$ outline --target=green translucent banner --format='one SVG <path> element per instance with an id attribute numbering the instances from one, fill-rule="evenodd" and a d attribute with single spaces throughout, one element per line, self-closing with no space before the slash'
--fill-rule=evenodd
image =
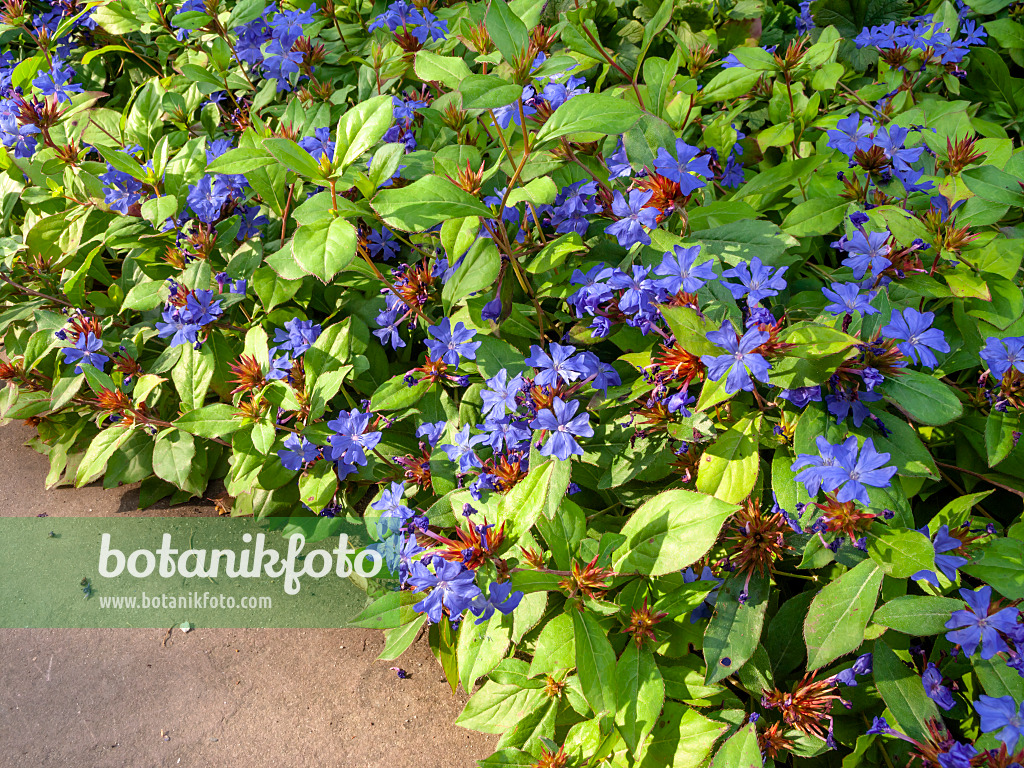
<path id="1" fill-rule="evenodd" d="M 291 526 L 285 535 L 247 518 L 102 518 L 0 518 L 0 627 L 85 628 L 165 628 L 187 623 L 195 627 L 279 627 L 302 628 L 344 627 L 369 603 L 367 592 L 379 593 L 391 577 L 379 553 L 364 548 L 369 542 L 365 522 L 311 519 L 308 529 Z"/>

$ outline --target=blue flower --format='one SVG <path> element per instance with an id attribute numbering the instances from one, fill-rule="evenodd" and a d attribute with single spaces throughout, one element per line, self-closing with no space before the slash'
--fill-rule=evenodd
<path id="1" fill-rule="evenodd" d="M 654 282 L 649 276 L 649 268 L 639 265 L 633 265 L 631 269 L 632 275 L 621 270 L 614 270 L 610 276 L 608 282 L 613 289 L 625 289 L 619 298 L 618 307 L 623 313 L 631 315 L 646 310 L 658 297 Z"/>
<path id="2" fill-rule="evenodd" d="M 310 155 L 318 163 L 324 160 L 332 160 L 335 150 L 335 142 L 331 140 L 331 132 L 330 128 L 324 127 L 315 129 L 313 137 L 309 137 L 303 138 L 298 141 L 298 145 Z"/>
<path id="3" fill-rule="evenodd" d="M 942 525 L 939 529 L 934 540 L 935 564 L 939 571 L 951 582 L 955 583 L 957 576 L 957 570 L 968 562 L 967 558 L 946 553 L 960 548 L 963 544 L 960 540 L 949 535 L 949 525 Z M 922 570 L 915 573 L 910 577 L 916 580 L 925 580 L 939 589 L 940 585 L 936 574 L 930 570 Z M 926 526 L 922 532 L 928 537 L 929 532 Z"/>
<path id="4" fill-rule="evenodd" d="M 302 53 L 291 50 L 291 46 L 285 47 L 280 40 L 274 38 L 265 49 L 266 57 L 262 63 L 263 70 L 267 77 L 277 79 L 276 88 L 278 93 L 291 90 L 290 76 L 299 72 L 303 57 Z"/>
<path id="5" fill-rule="evenodd" d="M 340 411 L 337 419 L 328 422 L 328 428 L 335 432 L 330 436 L 331 459 L 351 465 L 365 466 L 367 462 L 365 451 L 374 449 L 383 437 L 380 431 L 367 431 L 371 414 L 364 414 L 353 408 L 350 412 Z"/>
<path id="6" fill-rule="evenodd" d="M 722 170 L 720 182 L 723 187 L 728 189 L 740 187 L 745 181 L 744 169 L 743 165 L 736 156 L 730 156 L 727 161 L 725 166 Z"/>
<path id="7" fill-rule="evenodd" d="M 440 360 L 451 366 L 458 366 L 461 357 L 474 361 L 476 357 L 476 350 L 481 346 L 481 342 L 471 342 L 477 331 L 466 328 L 460 320 L 453 329 L 449 318 L 445 317 L 439 325 L 428 327 L 428 333 L 435 338 L 425 341 L 432 357 L 435 361 Z"/>
<path id="8" fill-rule="evenodd" d="M 935 664 L 929 662 L 925 671 L 922 676 L 922 682 L 924 690 L 928 697 L 932 699 L 938 706 L 947 711 L 953 708 L 955 702 L 949 689 L 943 685 L 943 679 L 942 675 L 938 670 Z"/>
<path id="9" fill-rule="evenodd" d="M 74 346 L 62 349 L 65 364 L 77 363 L 73 373 L 78 374 L 83 373 L 82 365 L 88 365 L 103 371 L 106 363 L 110 358 L 102 353 L 103 347 L 101 339 L 95 336 L 90 330 L 79 334 Z"/>
<path id="10" fill-rule="evenodd" d="M 946 752 L 938 755 L 938 763 L 941 768 L 971 768 L 972 758 L 977 754 L 977 750 L 972 744 L 956 742 Z"/>
<path id="11" fill-rule="evenodd" d="M 777 396 L 781 399 L 789 401 L 798 408 L 803 409 L 811 402 L 821 402 L 821 387 L 817 385 L 784 390 Z"/>
<path id="12" fill-rule="evenodd" d="M 884 257 L 890 252 L 891 248 L 888 244 L 890 233 L 886 231 L 879 233 L 874 232 L 866 233 L 858 229 L 850 238 L 842 240 L 842 249 L 852 255 L 842 260 L 843 264 L 851 268 L 855 279 L 860 280 L 865 276 L 869 268 L 877 275 L 891 265 L 891 261 Z"/>
<path id="13" fill-rule="evenodd" d="M 980 358 L 985 362 L 996 381 L 1001 381 L 1006 373 L 1012 369 L 1024 374 L 1024 337 L 1010 337 L 1001 340 L 995 337 L 988 337 L 984 348 L 980 353 Z"/>
<path id="14" fill-rule="evenodd" d="M 291 432 L 284 440 L 284 449 L 277 452 L 282 465 L 288 470 L 297 471 L 301 469 L 303 465 L 316 459 L 319 454 L 319 447 L 303 437 Z"/>
<path id="15" fill-rule="evenodd" d="M 458 471 L 465 474 L 472 468 L 482 468 L 481 464 L 472 447 L 487 440 L 487 435 L 470 436 L 469 432 L 470 428 L 468 424 L 455 434 L 453 444 L 442 444 L 437 447 L 447 455 L 449 461 L 458 462 Z"/>
<path id="16" fill-rule="evenodd" d="M 215 321 L 223 312 L 220 299 L 214 299 L 213 290 L 200 289 L 192 292 L 187 298 L 182 314 L 186 321 L 203 326 Z"/>
<path id="17" fill-rule="evenodd" d="M 900 341 L 897 346 L 904 356 L 924 366 L 934 368 L 937 364 L 937 359 L 931 350 L 947 353 L 951 350 L 942 331 L 931 327 L 935 317 L 934 313 L 928 311 L 923 313 L 909 307 L 898 313 L 894 312 L 889 324 L 881 329 L 881 334 L 886 337 Z"/>
<path id="18" fill-rule="evenodd" d="M 430 446 L 434 447 L 442 436 L 445 430 L 447 425 L 446 421 L 441 420 L 436 422 L 426 422 L 417 428 L 415 435 L 421 438 L 426 438 Z"/>
<path id="19" fill-rule="evenodd" d="M 391 230 L 386 227 L 382 227 L 380 231 L 371 228 L 370 233 L 367 238 L 367 248 L 372 258 L 378 258 L 384 261 L 388 261 L 399 255 L 400 249 L 400 245 L 395 239 Z"/>
<path id="20" fill-rule="evenodd" d="M 280 347 L 272 347 L 268 350 L 269 364 L 266 376 L 266 380 L 281 380 L 290 379 L 293 363 L 292 359 L 288 352 Z"/>
<path id="21" fill-rule="evenodd" d="M 509 451 L 521 448 L 530 438 L 531 434 L 526 421 L 519 419 L 514 419 L 507 415 L 499 417 L 488 417 L 483 425 L 477 425 L 484 433 L 485 442 L 492 450 L 496 454 L 500 453 L 505 446 Z"/>
<path id="22" fill-rule="evenodd" d="M 578 355 L 575 362 L 585 378 L 590 381 L 592 388 L 601 390 L 606 394 L 609 386 L 617 386 L 622 383 L 619 375 L 613 366 L 600 360 L 593 352 L 585 351 Z"/>
<path id="23" fill-rule="evenodd" d="M 981 643 L 981 658 L 985 660 L 990 659 L 998 653 L 1008 651 L 1008 646 L 999 633 L 1015 632 L 1018 612 L 1017 608 L 1005 607 L 989 616 L 992 587 L 984 586 L 975 591 L 960 588 L 959 593 L 968 605 L 967 609 L 955 611 L 944 626 L 951 631 L 946 633 L 946 639 L 962 647 L 967 656 L 972 656 Z"/>
<path id="24" fill-rule="evenodd" d="M 509 382 L 507 371 L 502 369 L 493 377 L 486 381 L 487 387 L 480 393 L 483 403 L 482 414 L 486 416 L 492 414 L 499 418 L 505 415 L 506 410 L 513 412 L 517 410 L 516 395 L 520 393 L 525 385 L 522 375 L 517 373 Z"/>
<path id="25" fill-rule="evenodd" d="M 860 656 L 851 667 L 838 673 L 835 677 L 835 681 L 844 685 L 856 687 L 857 683 L 856 678 L 863 675 L 870 674 L 873 668 L 873 657 L 871 653 L 865 653 Z"/>
<path id="26" fill-rule="evenodd" d="M 862 294 L 858 285 L 850 283 L 833 283 L 830 288 L 821 288 L 822 292 L 828 300 L 834 302 L 824 308 L 829 312 L 835 315 L 852 314 L 859 311 L 865 316 L 878 313 L 880 311 L 871 305 L 870 302 L 875 293 Z"/>
<path id="27" fill-rule="evenodd" d="M 962 42 L 969 46 L 983 45 L 988 36 L 986 31 L 983 27 L 977 26 L 973 20 L 964 20 L 960 26 L 960 33 L 964 35 Z"/>
<path id="28" fill-rule="evenodd" d="M 202 326 L 189 321 L 180 307 L 171 306 L 164 309 L 162 313 L 162 322 L 157 322 L 155 326 L 160 338 L 170 338 L 170 346 L 176 346 L 182 344 L 196 344 L 198 339 L 198 333 L 202 330 Z"/>
<path id="29" fill-rule="evenodd" d="M 656 228 L 659 211 L 652 207 L 643 207 L 653 197 L 653 191 L 633 190 L 629 192 L 628 202 L 617 189 L 613 196 L 612 211 L 619 219 L 607 227 L 605 232 L 616 237 L 620 246 L 629 249 L 638 244 L 648 245 L 652 242 L 644 227 L 651 229 Z"/>
<path id="30" fill-rule="evenodd" d="M 653 271 L 661 277 L 655 283 L 673 295 L 681 290 L 686 293 L 695 293 L 709 281 L 715 278 L 712 260 L 696 263 L 700 250 L 700 245 L 687 248 L 676 245 L 671 252 L 665 253 L 661 264 Z"/>
<path id="31" fill-rule="evenodd" d="M 704 155 L 699 157 L 701 150 L 688 144 L 681 139 L 677 139 L 675 146 L 676 158 L 672 156 L 664 147 L 659 147 L 654 164 L 654 168 L 657 173 L 679 184 L 681 195 L 686 196 L 707 185 L 704 179 L 712 178 L 713 174 L 709 166 L 710 156 Z"/>
<path id="32" fill-rule="evenodd" d="M 302 320 L 296 317 L 284 323 L 284 329 L 275 329 L 275 336 L 274 341 L 281 349 L 291 351 L 295 357 L 301 355 L 310 348 L 320 335 L 322 329 L 320 324 L 315 324 L 311 321 Z"/>
<path id="33" fill-rule="evenodd" d="M 765 298 L 777 295 L 779 291 L 784 290 L 788 284 L 783 277 L 788 267 L 781 267 L 774 270 L 770 267 L 763 264 L 759 258 L 755 256 L 749 263 L 741 261 L 737 266 L 721 273 L 723 278 L 734 278 L 739 280 L 739 284 L 731 283 L 722 283 L 737 300 L 746 296 L 748 306 L 753 306 Z"/>
<path id="34" fill-rule="evenodd" d="M 717 600 L 719 589 L 724 580 L 715 576 L 709 567 L 705 565 L 699 575 L 690 566 L 683 571 L 683 581 L 687 584 L 698 581 L 714 581 L 716 585 L 699 606 L 690 613 L 690 623 L 693 624 L 700 620 L 710 618 Z"/>
<path id="35" fill-rule="evenodd" d="M 887 722 L 884 717 L 875 716 L 871 726 L 866 732 L 867 735 L 887 735 L 894 732 Z"/>
<path id="36" fill-rule="evenodd" d="M 589 423 L 589 417 L 585 412 L 576 416 L 580 403 L 574 399 L 566 402 L 556 395 L 553 399 L 550 409 L 544 409 L 538 412 L 536 417 L 530 424 L 531 428 L 551 431 L 551 436 L 547 443 L 541 448 L 540 453 L 546 456 L 554 456 L 564 462 L 572 455 L 583 455 L 584 451 L 573 437 L 592 437 L 594 432 Z"/>
<path id="37" fill-rule="evenodd" d="M 835 449 L 835 464 L 821 468 L 822 484 L 827 492 L 838 491 L 836 498 L 841 503 L 856 500 L 865 505 L 870 503 L 866 486 L 881 488 L 889 487 L 898 468 L 886 465 L 890 458 L 890 453 L 881 453 L 876 450 L 871 438 L 866 438 L 858 453 L 856 437 L 851 437 Z"/>
<path id="38" fill-rule="evenodd" d="M 1024 738 L 1024 705 L 1018 705 L 1012 697 L 1008 695 L 997 698 L 981 694 L 978 701 L 974 703 L 974 708 L 981 717 L 980 728 L 982 732 L 987 733 L 1003 729 L 997 736 L 1006 746 L 1008 752 L 1012 754 L 1017 746 L 1018 741 Z"/>
<path id="39" fill-rule="evenodd" d="M 412 30 L 413 37 L 422 44 L 429 38 L 434 41 L 444 40 L 448 32 L 448 21 L 440 20 L 429 10 L 425 8 L 421 10 L 414 10 L 409 15 L 409 21 L 420 26 Z"/>
<path id="40" fill-rule="evenodd" d="M 618 139 L 615 151 L 606 160 L 607 165 L 609 172 L 609 180 L 631 175 L 633 171 L 629 161 L 624 146 L 623 139 L 620 135 Z"/>
<path id="41" fill-rule="evenodd" d="M 904 144 L 909 134 L 909 130 L 893 125 L 879 129 L 874 139 L 874 145 L 882 149 L 886 157 L 890 159 L 895 170 L 905 172 L 913 170 L 910 164 L 916 162 L 924 151 L 924 147 L 906 148 Z"/>
<path id="42" fill-rule="evenodd" d="M 870 391 L 862 391 L 853 387 L 847 387 L 835 384 L 833 393 L 826 395 L 825 401 L 829 412 L 836 417 L 836 424 L 842 424 L 851 413 L 855 427 L 860 427 L 871 414 L 870 410 L 865 403 L 878 401 L 882 399 L 880 393 Z"/>
<path id="43" fill-rule="evenodd" d="M 525 363 L 539 370 L 534 380 L 538 386 L 547 387 L 555 387 L 560 379 L 568 385 L 582 378 L 583 372 L 580 368 L 579 361 L 570 358 L 576 351 L 576 347 L 551 343 L 549 347 L 549 353 L 544 352 L 538 345 L 531 345 L 531 355 L 525 359 Z"/>
<path id="44" fill-rule="evenodd" d="M 189 186 L 189 192 L 186 198 L 188 204 L 201 222 L 209 224 L 215 222 L 220 218 L 222 209 L 228 198 L 227 182 L 219 176 L 215 178 L 208 174 L 201 178 L 197 184 Z"/>
<path id="45" fill-rule="evenodd" d="M 42 68 L 32 83 L 35 87 L 39 88 L 43 96 L 55 96 L 58 102 L 71 100 L 71 93 L 84 91 L 80 84 L 74 84 L 70 82 L 76 73 L 72 68 L 59 58 L 54 58 L 48 67 Z"/>
<path id="46" fill-rule="evenodd" d="M 701 356 L 701 361 L 707 366 L 709 379 L 717 381 L 727 374 L 725 389 L 726 394 L 732 394 L 741 390 L 752 391 L 755 386 L 750 376 L 764 383 L 768 383 L 768 372 L 771 367 L 762 355 L 752 351 L 768 340 L 770 334 L 752 327 L 740 339 L 731 322 L 727 319 L 721 329 L 707 334 L 707 338 L 719 347 L 726 350 L 729 354 L 721 355 L 706 354 Z"/>
<path id="47" fill-rule="evenodd" d="M 837 149 L 850 159 L 858 151 L 867 151 L 873 146 L 870 136 L 874 128 L 872 121 L 866 118 L 862 124 L 860 114 L 854 113 L 837 123 L 836 129 L 827 131 L 828 140 L 827 146 Z"/>
<path id="48" fill-rule="evenodd" d="M 105 183 L 103 189 L 106 204 L 113 210 L 125 215 L 129 214 L 129 209 L 141 202 L 143 189 L 142 183 L 131 176 L 108 165 L 108 172 L 98 177 Z M 4 145 L 11 146 L 5 136 Z M 36 133 L 40 129 L 36 128 Z"/>
<path id="49" fill-rule="evenodd" d="M 413 606 L 414 610 L 426 613 L 429 621 L 436 624 L 441 621 L 444 609 L 448 610 L 451 619 L 456 620 L 472 603 L 481 593 L 474 581 L 474 572 L 465 568 L 462 564 L 434 557 L 432 561 L 436 572 L 432 574 L 420 560 L 412 561 L 408 582 L 413 588 L 413 592 L 431 591 L 423 600 Z"/>
<path id="50" fill-rule="evenodd" d="M 491 583 L 490 588 L 490 597 L 485 599 L 482 594 L 478 595 L 469 606 L 472 613 L 479 617 L 474 623 L 478 625 L 491 618 L 496 609 L 504 615 L 511 614 L 519 604 L 525 594 L 521 591 L 511 592 L 512 586 L 511 581 L 502 583 Z"/>

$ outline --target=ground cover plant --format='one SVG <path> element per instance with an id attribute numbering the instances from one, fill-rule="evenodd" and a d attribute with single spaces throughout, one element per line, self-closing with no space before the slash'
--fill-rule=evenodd
<path id="1" fill-rule="evenodd" d="M 1019 447 L 1024 348 L 1021 110 L 1024 105 L 1024 6 L 1000 0 L 908 4 L 895 0 L 588 2 L 316 3 L 120 0 L 91 4 L 6 1 L 1 12 L 0 180 L 3 415 L 35 425 L 33 446 L 51 459 L 50 484 L 141 483 L 141 504 L 184 501 L 223 481 L 222 508 L 322 539 L 343 519 L 361 518 L 397 576 L 357 621 L 386 631 L 385 659 L 397 659 L 424 629 L 452 688 L 473 693 L 459 723 L 502 737 L 485 766 L 1012 766 L 1024 763 L 1024 521 L 1024 448 Z"/>

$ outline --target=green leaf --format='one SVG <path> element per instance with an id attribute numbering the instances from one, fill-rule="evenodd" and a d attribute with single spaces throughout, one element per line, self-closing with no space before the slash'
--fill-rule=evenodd
<path id="1" fill-rule="evenodd" d="M 1004 460 L 1016 446 L 1015 436 L 1019 437 L 1020 419 L 1018 415 L 1009 411 L 1003 412 L 993 409 L 989 414 L 986 420 L 985 443 L 988 463 L 988 467 L 994 467 Z"/>
<path id="2" fill-rule="evenodd" d="M 409 623 L 424 615 L 414 610 L 412 606 L 423 599 L 423 595 L 405 591 L 395 591 L 387 593 L 368 606 L 354 619 L 348 623 L 347 627 L 358 627 L 374 629 L 386 629 L 400 627 Z"/>
<path id="3" fill-rule="evenodd" d="M 748 724 L 731 736 L 723 745 L 716 755 L 711 768 L 762 768 L 762 755 L 759 747 L 756 728 L 755 724 Z"/>
<path id="4" fill-rule="evenodd" d="M 502 500 L 496 524 L 504 524 L 506 541 L 510 544 L 517 542 L 534 524 L 542 515 L 550 519 L 554 517 L 569 485 L 571 462 L 559 460 L 553 457 L 531 468 L 527 476 L 514 486 Z"/>
<path id="5" fill-rule="evenodd" d="M 472 691 L 476 680 L 490 673 L 504 657 L 511 643 L 512 617 L 496 612 L 488 620 L 478 624 L 473 620 L 468 618 L 462 622 L 459 630 L 457 646 L 458 665 L 461 685 L 466 692 Z"/>
<path id="6" fill-rule="evenodd" d="M 606 93 L 582 94 L 574 97 L 558 108 L 542 127 L 536 136 L 536 147 L 548 141 L 573 133 L 587 132 L 611 135 L 624 133 L 640 118 L 641 112 L 639 107 L 619 97 Z"/>
<path id="7" fill-rule="evenodd" d="M 773 618 L 764 637 L 764 646 L 770 658 L 772 674 L 777 678 L 783 677 L 801 664 L 806 656 L 801 630 L 814 594 L 808 591 L 799 593 L 783 603 Z"/>
<path id="8" fill-rule="evenodd" d="M 529 31 L 525 24 L 509 7 L 505 0 L 491 0 L 486 16 L 486 26 L 488 34 L 505 61 L 514 67 L 517 61 L 526 50 L 529 43 Z"/>
<path id="9" fill-rule="evenodd" d="M 945 624 L 949 619 L 953 611 L 963 609 L 963 600 L 950 598 L 929 596 L 912 596 L 908 595 L 895 598 L 879 607 L 872 616 L 872 621 L 881 625 L 912 636 L 926 636 L 946 633 Z"/>
<path id="10" fill-rule="evenodd" d="M 984 583 L 990 585 L 1004 596 L 1012 600 L 1019 599 L 1024 592 L 1024 541 L 1016 538 L 999 538 L 991 541 L 983 547 L 981 558 L 965 566 L 961 570 L 971 576 L 978 578 Z"/>
<path id="11" fill-rule="evenodd" d="M 330 282 L 334 276 L 353 261 L 356 253 L 357 235 L 354 225 L 347 220 L 339 218 L 321 220 L 298 228 L 292 240 L 292 256 L 301 269 L 308 274 L 316 277 L 324 283 Z"/>
<path id="12" fill-rule="evenodd" d="M 318 461 L 299 477 L 299 489 L 301 501 L 314 512 L 318 513 L 331 503 L 336 493 L 338 484 L 334 464 L 329 461 Z"/>
<path id="13" fill-rule="evenodd" d="M 441 56 L 426 50 L 420 50 L 415 54 L 414 71 L 417 77 L 426 82 L 438 82 L 450 89 L 458 89 L 463 79 L 473 74 L 463 58 L 457 57 Z"/>
<path id="14" fill-rule="evenodd" d="M 717 101 L 727 101 L 749 93 L 764 73 L 741 67 L 724 69 L 714 76 L 704 87 L 700 92 L 699 101 L 706 104 Z"/>
<path id="15" fill-rule="evenodd" d="M 580 235 L 575 232 L 570 232 L 548 243 L 537 253 L 525 267 L 526 271 L 535 274 L 540 274 L 562 265 L 570 255 L 588 250 L 583 244 Z"/>
<path id="16" fill-rule="evenodd" d="M 597 715 L 607 712 L 614 712 L 616 708 L 616 698 L 615 675 L 616 657 L 608 638 L 608 631 L 599 624 L 594 614 L 587 610 L 579 610 L 570 606 L 574 628 L 577 670 L 584 696 Z"/>
<path id="17" fill-rule="evenodd" d="M 522 90 L 521 86 L 509 83 L 501 78 L 494 75 L 470 75 L 463 78 L 458 86 L 462 96 L 464 109 L 494 109 L 512 104 L 521 96 Z"/>
<path id="18" fill-rule="evenodd" d="M 93 438 L 82 459 L 78 466 L 75 476 L 75 487 L 79 488 L 95 480 L 103 473 L 111 456 L 132 436 L 134 429 L 115 425 L 102 431 Z"/>
<path id="19" fill-rule="evenodd" d="M 301 176 L 312 179 L 323 179 L 323 172 L 320 166 L 311 155 L 291 140 L 282 138 L 264 138 L 263 147 L 280 163 Z"/>
<path id="20" fill-rule="evenodd" d="M 391 95 L 381 95 L 361 102 L 346 112 L 338 121 L 335 138 L 336 142 L 333 161 L 341 170 L 351 165 L 380 141 L 394 121 L 394 109 Z"/>
<path id="21" fill-rule="evenodd" d="M 537 640 L 530 666 L 529 675 L 533 677 L 540 675 L 551 675 L 559 671 L 570 670 L 576 666 L 574 625 L 572 616 L 568 613 L 562 613 L 555 616 L 545 624 Z"/>
<path id="22" fill-rule="evenodd" d="M 405 374 L 398 374 L 387 381 L 376 390 L 371 397 L 370 410 L 375 411 L 395 410 L 409 407 L 415 404 L 427 390 L 430 382 L 422 381 L 410 387 L 405 381 Z"/>
<path id="23" fill-rule="evenodd" d="M 866 534 L 868 554 L 882 569 L 886 574 L 895 578 L 904 579 L 921 570 L 934 570 L 934 546 L 928 538 L 918 531 L 893 529 L 875 521 Z"/>
<path id="24" fill-rule="evenodd" d="M 696 485 L 697 490 L 731 504 L 737 504 L 748 497 L 756 484 L 759 464 L 758 439 L 761 416 L 746 417 L 738 421 L 726 431 L 720 434 L 714 443 L 706 449 L 701 456 Z"/>
<path id="25" fill-rule="evenodd" d="M 984 200 L 1016 207 L 1024 207 L 1024 193 L 1018 183 L 1017 177 L 990 165 L 981 165 L 962 172 L 961 177 L 969 190 L 979 197 Z"/>
<path id="26" fill-rule="evenodd" d="M 759 644 L 770 592 L 770 584 L 767 578 L 756 573 L 750 576 L 748 585 L 746 574 L 738 573 L 726 578 L 719 591 L 714 613 L 704 634 L 704 656 L 707 668 L 705 684 L 715 683 L 737 672 L 751 657 Z M 739 597 L 746 590 L 748 599 L 741 603 Z"/>
<path id="27" fill-rule="evenodd" d="M 449 279 L 442 289 L 442 298 L 446 311 L 450 311 L 451 307 L 461 304 L 472 294 L 487 288 L 493 287 L 498 277 L 501 266 L 501 257 L 492 239 L 477 239 L 465 256 L 463 262 Z M 454 263 L 461 254 L 454 256 L 450 263 Z"/>
<path id="28" fill-rule="evenodd" d="M 665 694 L 665 684 L 650 647 L 637 647 L 636 642 L 629 642 L 615 666 L 615 689 L 619 704 L 615 718 L 616 726 L 630 752 L 636 756 L 642 753 L 642 746 L 653 729 L 664 704 Z"/>
<path id="29" fill-rule="evenodd" d="M 707 333 L 717 329 L 689 306 L 678 306 L 660 305 L 659 310 L 669 326 L 679 347 L 693 355 L 717 354 L 722 351 L 707 339 Z"/>
<path id="30" fill-rule="evenodd" d="M 788 213 L 781 225 L 783 230 L 795 237 L 803 237 L 823 235 L 833 231 L 844 219 L 849 202 L 845 198 L 833 197 L 812 198 L 799 204 Z"/>
<path id="31" fill-rule="evenodd" d="M 621 532 L 627 540 L 615 553 L 615 570 L 621 572 L 639 572 L 649 576 L 660 576 L 685 568 L 703 557 L 712 547 L 725 520 L 737 509 L 736 505 L 724 502 L 711 496 L 679 489 L 664 492 L 647 501 L 633 513 Z"/>
<path id="32" fill-rule="evenodd" d="M 823 588 L 813 599 L 804 624 L 804 636 L 808 652 L 807 670 L 819 668 L 841 656 L 854 651 L 863 643 L 865 629 L 871 617 L 884 574 L 882 569 L 872 560 L 865 560 Z"/>
<path id="33" fill-rule="evenodd" d="M 207 173 L 230 174 L 244 174 L 274 163 L 275 157 L 268 152 L 252 147 L 240 147 L 230 150 L 213 161 L 207 168 Z"/>
<path id="34" fill-rule="evenodd" d="M 1010 696 L 1017 702 L 1024 700 L 1024 677 L 1022 677 L 999 656 L 986 660 L 977 655 L 971 656 L 971 663 L 987 695 L 998 698 L 1005 696 Z"/>
<path id="35" fill-rule="evenodd" d="M 201 481 L 194 465 L 196 450 L 193 438 L 190 434 L 177 430 L 157 436 L 153 453 L 153 470 L 157 476 L 194 495 L 199 495 L 205 488 L 200 486 Z"/>
<path id="36" fill-rule="evenodd" d="M 843 37 L 853 39 L 865 26 L 882 25 L 890 21 L 903 20 L 906 5 L 902 0 L 815 0 L 810 9 L 815 25 L 822 29 L 833 25 Z"/>
<path id="37" fill-rule="evenodd" d="M 189 411 L 180 417 L 174 422 L 174 426 L 194 435 L 210 438 L 226 436 L 241 428 L 242 424 L 233 407 L 225 403 L 216 403 Z"/>
<path id="38" fill-rule="evenodd" d="M 472 696 L 456 721 L 457 725 L 486 733 L 500 733 L 509 730 L 527 714 L 545 703 L 548 699 L 541 689 L 524 688 L 519 685 L 504 685 L 490 680 Z"/>
<path id="39" fill-rule="evenodd" d="M 426 614 L 420 614 L 418 618 L 402 626 L 385 630 L 385 646 L 378 658 L 380 660 L 394 660 L 400 657 L 413 643 L 427 619 Z"/>
<path id="40" fill-rule="evenodd" d="M 641 768 L 704 768 L 717 740 L 729 727 L 727 723 L 708 719 L 691 707 L 668 700 L 654 732 Z"/>
<path id="41" fill-rule="evenodd" d="M 879 388 L 886 400 L 894 405 L 914 421 L 926 425 L 939 426 L 952 422 L 961 416 L 963 412 L 962 404 L 948 386 L 932 376 L 912 369 L 903 369 L 901 374 L 888 378 Z"/>
<path id="42" fill-rule="evenodd" d="M 940 714 L 935 704 L 926 694 L 919 675 L 900 661 L 894 652 L 880 639 L 875 641 L 873 652 L 873 675 L 878 692 L 893 715 L 896 726 L 913 739 L 926 742 L 928 738 L 927 721 L 933 718 L 940 719 Z"/>
<path id="43" fill-rule="evenodd" d="M 475 198 L 446 179 L 435 175 L 427 175 L 407 186 L 396 189 L 386 189 L 379 192 L 370 205 L 389 227 L 411 232 L 425 230 L 447 219 L 471 216 L 491 217 L 491 210 Z"/>
<path id="44" fill-rule="evenodd" d="M 771 384 L 786 389 L 817 385 L 827 381 L 839 366 L 855 352 L 855 345 L 860 343 L 858 339 L 837 329 L 809 323 L 795 323 L 780 334 L 779 341 L 794 346 L 784 349 L 784 355 L 781 359 L 774 361 L 769 376 Z"/>
<path id="45" fill-rule="evenodd" d="M 198 352 L 190 344 L 182 344 L 180 357 L 170 374 L 181 401 L 181 410 L 185 412 L 199 408 L 203 405 L 204 399 L 215 374 L 216 362 L 211 346 L 206 343 Z"/>

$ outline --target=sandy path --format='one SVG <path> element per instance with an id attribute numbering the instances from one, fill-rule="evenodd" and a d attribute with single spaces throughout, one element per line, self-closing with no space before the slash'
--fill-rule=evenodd
<path id="1" fill-rule="evenodd" d="M 164 647 L 165 630 L 0 630 L 0 766 L 16 768 L 59 766 L 147 768 L 151 766 L 329 768 L 467 768 L 489 753 L 496 740 L 453 725 L 466 697 L 453 697 L 425 642 L 416 643 L 399 662 L 411 679 L 399 680 L 388 663 L 374 660 L 383 646 L 382 634 L 368 630 L 244 630 L 199 628 L 187 634 L 176 631 Z M 19 423 L 0 427 L 0 516 L 56 515 L 78 516 L 138 514 L 134 487 L 106 490 L 99 487 L 44 490 L 47 460 L 21 445 L 33 432 Z M 213 505 L 149 511 L 143 514 L 215 515 Z"/>

